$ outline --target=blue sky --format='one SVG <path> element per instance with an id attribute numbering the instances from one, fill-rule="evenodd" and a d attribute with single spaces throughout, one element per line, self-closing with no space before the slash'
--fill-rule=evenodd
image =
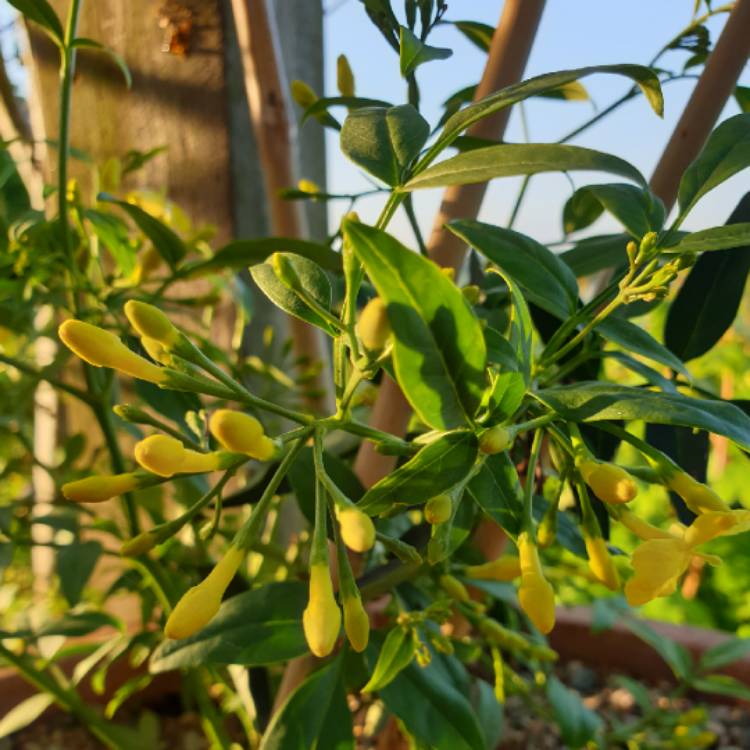
<path id="1" fill-rule="evenodd" d="M 694 0 L 548 0 L 524 77 L 562 69 L 613 63 L 646 63 L 669 40 L 690 22 Z M 367 19 L 360 0 L 328 0 L 325 26 L 326 94 L 335 95 L 335 65 L 338 54 L 346 54 L 354 71 L 359 95 L 402 103 L 406 95 L 396 56 Z M 665 86 L 665 118 L 659 119 L 640 96 L 572 142 L 612 153 L 632 162 L 646 177 L 650 175 L 693 88 L 694 81 L 678 81 Z M 418 76 L 422 91 L 422 113 L 433 124 L 441 114 L 440 104 L 453 92 L 479 80 L 485 56 L 450 26 L 437 29 L 430 43 L 455 50 L 451 59 L 421 66 Z M 561 174 L 535 176 L 515 228 L 545 242 L 561 239 L 561 208 L 571 191 L 569 180 Z M 531 141 L 553 142 L 593 114 L 592 102 L 561 102 L 533 100 L 526 105 Z M 744 171 L 704 198 L 685 223 L 688 230 L 723 224 L 738 198 L 750 188 L 750 173 Z M 329 190 L 347 192 L 368 186 L 358 169 L 339 152 L 336 133 L 328 132 Z M 494 180 L 486 196 L 480 218 L 491 223 L 506 223 L 521 179 Z M 495 25 L 502 9 L 502 0 L 452 0 L 446 18 L 476 20 Z M 584 81 L 596 105 L 601 109 L 628 89 L 626 78 L 598 75 Z M 416 194 L 417 214 L 423 231 L 428 233 L 441 195 L 438 189 Z M 377 197 L 361 202 L 357 207 L 365 221 L 376 217 L 383 200 Z M 405 218 L 398 214 L 390 228 L 407 244 L 415 246 Z M 510 141 L 524 141 L 518 110 L 514 112 L 505 138 Z M 572 176 L 576 185 L 618 180 L 602 174 L 577 173 Z M 672 51 L 661 61 L 680 70 L 689 53 Z M 713 42 L 717 39 L 727 15 L 721 15 L 708 22 Z M 609 231 L 617 225 L 605 216 L 594 226 L 595 233 Z M 340 203 L 331 207 L 332 226 L 337 221 L 345 206 Z M 734 100 L 726 106 L 722 119 L 740 111 Z M 750 86 L 750 66 L 740 80 Z"/>

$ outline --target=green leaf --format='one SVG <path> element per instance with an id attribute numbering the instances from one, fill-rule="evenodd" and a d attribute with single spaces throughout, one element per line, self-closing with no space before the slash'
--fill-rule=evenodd
<path id="1" fill-rule="evenodd" d="M 329 108 L 343 106 L 350 110 L 365 108 L 382 107 L 389 108 L 393 106 L 391 103 L 383 100 L 366 98 L 353 96 L 338 96 L 336 97 L 323 97 L 319 98 L 305 110 L 302 119 L 303 124 L 310 117 L 318 117 L 323 114 L 327 113 Z"/>
<path id="2" fill-rule="evenodd" d="M 750 113 L 750 87 L 740 86 L 736 86 L 734 94 L 737 103 L 740 109 L 744 113 Z"/>
<path id="3" fill-rule="evenodd" d="M 429 150 L 436 155 L 454 140 L 459 134 L 475 122 L 500 110 L 532 96 L 536 96 L 587 76 L 597 73 L 607 73 L 623 75 L 635 81 L 656 113 L 661 116 L 663 112 L 663 99 L 658 76 L 651 69 L 637 65 L 606 65 L 588 67 L 545 74 L 504 88 L 470 105 L 452 116 L 446 123 L 435 145 Z"/>
<path id="4" fill-rule="evenodd" d="M 89 541 L 80 543 L 74 543 L 61 548 L 57 551 L 57 572 L 60 578 L 61 588 L 63 595 L 71 607 L 76 605 L 80 600 L 83 589 L 90 577 L 102 552 L 102 547 L 100 543 L 95 541 Z"/>
<path id="5" fill-rule="evenodd" d="M 389 632 L 383 644 L 374 667 L 372 675 L 366 685 L 362 688 L 362 692 L 370 692 L 379 691 L 387 685 L 405 668 L 413 661 L 415 653 L 415 643 L 411 632 L 402 627 L 398 626 Z"/>
<path id="6" fill-rule="evenodd" d="M 664 335 L 666 345 L 678 356 L 686 361 L 702 355 L 711 349 L 720 339 L 733 323 L 743 297 L 746 282 L 750 268 L 750 241 L 746 247 L 710 253 L 701 256 L 691 270 L 670 306 L 667 316 Z M 750 192 L 740 202 L 728 220 L 728 225 L 750 219 Z"/>
<path id="7" fill-rule="evenodd" d="M 684 235 L 677 244 L 661 248 L 666 253 L 697 253 L 707 251 L 715 251 L 750 246 L 750 223 L 733 223 L 723 226 L 715 227 Z"/>
<path id="8" fill-rule="evenodd" d="M 468 484 L 466 492 L 473 501 L 495 522 L 511 535 L 515 535 L 520 531 L 523 506 L 523 493 L 515 466 L 506 452 L 487 457 L 479 471 Z"/>
<path id="9" fill-rule="evenodd" d="M 681 179 L 678 191 L 678 200 L 680 211 L 678 223 L 685 217 L 702 196 L 738 172 L 750 166 L 750 114 L 744 113 L 730 118 L 721 123 L 710 135 L 702 151 L 694 162 L 689 165 Z"/>
<path id="10" fill-rule="evenodd" d="M 750 701 L 750 688 L 738 680 L 728 675 L 721 675 L 717 674 L 698 678 L 691 681 L 691 687 L 700 692 L 736 698 L 745 701 Z"/>
<path id="11" fill-rule="evenodd" d="M 665 207 L 661 200 L 647 189 L 619 183 L 586 186 L 576 190 L 566 203 L 563 212 L 563 229 L 566 234 L 585 228 L 598 218 L 604 210 L 612 214 L 634 238 L 639 239 L 648 232 L 661 230 L 665 220 Z"/>
<path id="12" fill-rule="evenodd" d="M 429 135 L 429 125 L 413 106 L 407 104 L 386 109 L 381 107 L 362 108 L 350 112 L 342 126 L 340 143 L 342 152 L 356 164 L 388 185 L 395 186 L 401 184 L 406 169 L 423 147 Z"/>
<path id="13" fill-rule="evenodd" d="M 533 325 L 527 303 L 520 290 L 511 277 L 497 269 L 491 269 L 502 277 L 508 287 L 510 293 L 512 314 L 510 324 L 510 342 L 514 350 L 515 357 L 520 366 L 520 371 L 523 376 L 526 387 L 530 384 L 533 365 Z"/>
<path id="14" fill-rule="evenodd" d="M 164 641 L 155 651 L 150 662 L 150 672 L 155 673 L 191 666 L 214 664 L 241 664 L 247 666 L 257 666 L 283 662 L 308 652 L 301 623 L 302 613 L 307 603 L 307 586 L 300 582 L 278 582 L 232 597 L 223 603 L 218 613 L 207 626 L 188 638 Z"/>
<path id="15" fill-rule="evenodd" d="M 127 225 L 117 217 L 111 214 L 89 209 L 85 209 L 84 214 L 85 218 L 89 221 L 94 232 L 102 244 L 110 253 L 122 275 L 127 276 L 131 274 L 136 267 L 137 257 L 133 244 L 130 240 Z"/>
<path id="16" fill-rule="evenodd" d="M 403 77 L 407 77 L 420 65 L 435 60 L 447 59 L 453 55 L 452 50 L 430 46 L 424 43 L 412 32 L 408 28 L 401 26 L 400 31 L 400 72 Z"/>
<path id="17" fill-rule="evenodd" d="M 684 375 L 689 379 L 689 374 L 682 361 L 643 328 L 623 318 L 611 316 L 597 326 L 596 331 L 609 340 L 617 344 L 630 353 L 635 353 L 664 365 Z"/>
<path id="18" fill-rule="evenodd" d="M 629 236 L 622 234 L 605 235 L 583 239 L 575 243 L 572 248 L 560 254 L 560 258 L 568 265 L 577 277 L 588 276 L 604 269 L 627 263 L 626 248 Z"/>
<path id="19" fill-rule="evenodd" d="M 479 723 L 465 694 L 453 682 L 446 679 L 446 671 L 437 664 L 438 655 L 434 655 L 432 663 L 425 668 L 412 664 L 402 671 L 396 679 L 380 692 L 380 696 L 389 711 L 399 718 L 409 732 L 432 750 L 486 750 L 484 739 Z"/>
<path id="20" fill-rule="evenodd" d="M 60 21 L 56 13 L 50 4 L 45 0 L 8 0 L 10 4 L 17 9 L 30 20 L 41 26 L 61 48 L 64 42 L 64 32 Z"/>
<path id="21" fill-rule="evenodd" d="M 306 678 L 294 691 L 273 717 L 263 736 L 259 750 L 354 750 L 354 741 L 352 731 L 352 718 L 347 703 L 341 674 L 343 662 L 342 652 L 339 656 Z"/>
<path id="22" fill-rule="evenodd" d="M 522 288 L 528 300 L 559 317 L 566 318 L 576 310 L 578 296 L 578 287 L 576 279 L 570 268 L 548 249 L 531 238 L 515 231 L 471 220 L 460 220 L 449 223 L 447 228 L 515 279 Z"/>
<path id="23" fill-rule="evenodd" d="M 23 700 L 6 713 L 0 720 L 0 738 L 3 738 L 24 728 L 33 722 L 43 714 L 45 710 L 51 706 L 54 702 L 54 697 L 47 693 L 38 693 Z"/>
<path id="24" fill-rule="evenodd" d="M 484 336 L 487 349 L 487 358 L 489 363 L 497 365 L 504 370 L 520 373 L 521 366 L 516 357 L 515 351 L 509 340 L 501 333 L 488 325 L 484 330 Z"/>
<path id="25" fill-rule="evenodd" d="M 120 71 L 124 79 L 128 89 L 132 88 L 132 76 L 128 66 L 123 57 L 118 53 L 112 49 L 92 39 L 84 38 L 75 38 L 72 42 L 71 46 L 79 49 L 87 49 L 106 54 L 112 59 Z"/>
<path id="26" fill-rule="evenodd" d="M 486 748 L 493 749 L 498 747 L 503 734 L 503 705 L 498 701 L 493 687 L 483 679 L 479 678 L 473 682 L 472 702 L 484 739 Z"/>
<path id="27" fill-rule="evenodd" d="M 572 385 L 554 387 L 542 390 L 537 394 L 540 400 L 567 419 L 578 421 L 619 420 L 643 420 L 650 423 L 677 425 L 700 429 L 726 436 L 746 450 L 750 449 L 750 418 L 738 407 L 726 401 L 690 398 L 679 394 L 660 393 L 644 389 L 605 383 L 586 381 Z"/>
<path id="28" fill-rule="evenodd" d="M 678 678 L 686 678 L 692 670 L 692 658 L 689 651 L 682 645 L 659 633 L 644 621 L 629 617 L 621 619 L 625 625 L 637 636 L 653 648 L 663 659 Z"/>
<path id="29" fill-rule="evenodd" d="M 526 386 L 523 375 L 519 372 L 502 372 L 494 378 L 488 406 L 488 420 L 490 424 L 510 419 L 522 403 L 526 390 Z"/>
<path id="30" fill-rule="evenodd" d="M 452 514 L 448 521 L 434 527 L 432 536 L 427 547 L 427 559 L 429 564 L 434 566 L 452 555 L 468 538 L 473 530 L 476 516 L 476 506 L 464 497 L 464 492 L 462 488 L 460 493 L 453 491 L 454 498 Z"/>
<path id="31" fill-rule="evenodd" d="M 173 270 L 179 262 L 187 254 L 187 249 L 184 243 L 173 230 L 138 206 L 118 199 L 106 193 L 100 193 L 97 197 L 98 201 L 112 203 L 125 210 L 139 228 L 153 244 L 155 248 Z"/>
<path id="32" fill-rule="evenodd" d="M 628 162 L 614 155 L 577 146 L 558 144 L 501 144 L 464 152 L 433 165 L 415 175 L 403 186 L 404 190 L 411 191 L 419 189 L 485 182 L 495 178 L 522 175 L 530 175 L 547 172 L 600 171 L 615 174 L 645 185 L 645 180 L 638 170 Z"/>
<path id="33" fill-rule="evenodd" d="M 341 256 L 326 245 L 293 238 L 272 237 L 254 240 L 236 240 L 219 249 L 210 259 L 189 264 L 183 267 L 183 273 L 192 277 L 210 272 L 227 269 L 241 269 L 264 262 L 269 256 L 276 252 L 290 252 L 309 259 L 329 271 L 340 272 L 342 267 Z"/>
<path id="34" fill-rule="evenodd" d="M 474 21 L 466 20 L 459 20 L 450 22 L 470 41 L 477 47 L 484 52 L 488 52 L 496 28 L 490 25 Z"/>
<path id="35" fill-rule="evenodd" d="M 422 503 L 439 494 L 446 492 L 467 476 L 472 469 L 478 453 L 478 441 L 473 432 L 462 430 L 447 433 L 425 446 L 411 459 L 371 487 L 357 504 L 359 508 L 372 516 L 389 509 L 395 504 L 413 505 Z"/>
<path id="36" fill-rule="evenodd" d="M 705 672 L 719 669 L 739 660 L 744 659 L 750 655 L 750 638 L 730 638 L 723 642 L 706 650 L 700 659 L 698 667 L 701 671 Z"/>
<path id="37" fill-rule="evenodd" d="M 486 350 L 481 326 L 471 307 L 456 286 L 449 281 L 435 263 L 409 250 L 385 232 L 347 219 L 344 223 L 344 232 L 384 302 L 394 334 L 393 358 L 396 377 L 406 397 L 420 418 L 434 429 L 448 429 L 468 424 L 481 403 L 486 384 Z"/>
<path id="38" fill-rule="evenodd" d="M 264 294 L 275 304 L 286 312 L 296 317 L 320 328 L 333 337 L 337 335 L 337 330 L 321 315 L 307 304 L 301 296 L 287 285 L 278 277 L 274 268 L 270 263 L 263 263 L 249 267 L 252 278 Z M 284 257 L 289 260 L 294 269 L 302 287 L 318 305 L 329 311 L 331 307 L 331 289 L 329 280 L 325 273 L 315 262 L 291 253 L 283 253 Z"/>
<path id="39" fill-rule="evenodd" d="M 70 613 L 59 619 L 44 625 L 33 634 L 38 638 L 53 635 L 63 635 L 71 637 L 87 635 L 102 627 L 110 627 L 121 628 L 121 623 L 115 618 L 103 612 L 89 611 Z"/>
<path id="40" fill-rule="evenodd" d="M 555 721 L 558 726 L 565 745 L 570 748 L 581 748 L 593 739 L 602 726 L 602 721 L 596 714 L 585 706 L 578 694 L 567 688 L 555 677 L 551 675 L 548 679 L 546 690 L 546 694 L 552 708 Z"/>

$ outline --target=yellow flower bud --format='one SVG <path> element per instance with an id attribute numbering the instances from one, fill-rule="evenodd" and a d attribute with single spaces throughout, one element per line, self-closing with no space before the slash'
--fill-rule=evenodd
<path id="1" fill-rule="evenodd" d="M 353 649 L 358 652 L 363 652 L 367 646 L 369 639 L 370 624 L 368 615 L 359 596 L 351 596 L 343 599 L 343 612 L 344 628 L 348 639 Z"/>
<path id="2" fill-rule="evenodd" d="M 135 557 L 144 554 L 152 549 L 159 541 L 156 535 L 150 531 L 139 534 L 131 539 L 127 540 L 121 545 L 120 550 L 121 555 L 128 557 Z"/>
<path id="3" fill-rule="evenodd" d="M 139 477 L 132 473 L 123 473 L 125 474 L 93 476 L 67 483 L 62 486 L 63 496 L 68 500 L 76 502 L 92 503 L 105 501 L 117 496 L 134 490 L 139 487 Z"/>
<path id="4" fill-rule="evenodd" d="M 381 351 L 385 346 L 391 334 L 391 328 L 387 313 L 386 305 L 379 296 L 369 301 L 362 311 L 356 326 L 357 335 L 366 349 L 375 352 Z"/>
<path id="5" fill-rule="evenodd" d="M 162 266 L 164 262 L 162 256 L 153 245 L 149 245 L 140 255 L 137 269 L 137 281 L 146 280 L 151 274 Z"/>
<path id="6" fill-rule="evenodd" d="M 226 553 L 206 578 L 199 584 L 189 589 L 178 602 L 167 621 L 164 631 L 167 638 L 178 639 L 188 637 L 207 625 L 218 611 L 225 591 L 246 556 L 246 551 L 231 545 Z"/>
<path id="7" fill-rule="evenodd" d="M 632 606 L 639 606 L 656 597 L 666 596 L 674 592 L 679 578 L 686 569 L 691 556 L 689 548 L 682 539 L 674 538 L 670 539 L 652 539 L 641 544 L 632 555 L 634 574 L 626 583 L 624 589 L 628 603 Z"/>
<path id="8" fill-rule="evenodd" d="M 471 600 L 468 591 L 462 582 L 453 576 L 448 574 L 445 574 L 440 577 L 439 582 L 442 589 L 452 598 L 458 601 L 465 602 Z"/>
<path id="9" fill-rule="evenodd" d="M 676 472 L 666 480 L 669 488 L 680 496 L 691 510 L 698 514 L 713 511 L 730 511 L 729 506 L 708 486 L 696 480 L 685 472 Z"/>
<path id="10" fill-rule="evenodd" d="M 314 91 L 308 84 L 300 80 L 293 80 L 291 83 L 291 95 L 295 102 L 301 107 L 306 109 L 316 102 L 318 98 L 317 94 Z"/>
<path id="11" fill-rule="evenodd" d="M 116 335 L 99 327 L 77 320 L 70 319 L 64 322 L 58 329 L 59 337 L 69 349 L 86 362 L 94 366 L 112 368 L 137 378 L 154 383 L 164 382 L 167 374 L 161 369 L 128 349 Z"/>
<path id="12" fill-rule="evenodd" d="M 616 591 L 620 589 L 620 582 L 618 573 L 611 556 L 608 550 L 604 539 L 600 536 L 590 536 L 584 532 L 584 540 L 589 560 L 589 567 L 594 576 L 602 583 L 611 590 Z"/>
<path id="13" fill-rule="evenodd" d="M 436 525 L 444 523 L 450 518 L 452 511 L 452 500 L 450 496 L 446 494 L 442 494 L 429 499 L 425 504 L 424 509 L 424 517 L 427 522 L 432 525 Z"/>
<path id="14" fill-rule="evenodd" d="M 465 569 L 466 577 L 473 578 L 479 580 L 511 581 L 521 575 L 520 561 L 518 557 L 511 555 L 504 555 L 491 561 L 479 565 L 469 566 Z"/>
<path id="15" fill-rule="evenodd" d="M 330 654 L 334 647 L 340 631 L 342 615 L 334 595 L 330 575 L 327 563 L 312 564 L 310 571 L 309 602 L 303 613 L 303 627 L 306 639 L 312 653 L 321 658 Z"/>
<path id="16" fill-rule="evenodd" d="M 264 435 L 261 423 L 250 415 L 242 412 L 225 409 L 219 409 L 210 416 L 209 423 L 209 430 L 222 446 L 228 450 L 248 455 L 258 460 L 265 461 L 270 459 L 275 455 L 277 448 L 273 440 Z"/>
<path id="17" fill-rule="evenodd" d="M 544 634 L 550 632 L 554 626 L 555 617 L 554 591 L 544 576 L 536 545 L 526 532 L 522 532 L 518 539 L 519 559 L 521 571 L 521 581 L 518 591 L 520 606 L 538 630 Z"/>
<path id="18" fill-rule="evenodd" d="M 140 336 L 156 340 L 166 348 L 173 346 L 179 338 L 179 332 L 164 313 L 155 306 L 135 300 L 129 300 L 124 307 L 124 311 L 128 320 Z"/>
<path id="19" fill-rule="evenodd" d="M 141 339 L 141 343 L 148 354 L 153 360 L 165 366 L 171 366 L 173 362 L 172 357 L 162 343 L 154 339 L 144 336 Z"/>
<path id="20" fill-rule="evenodd" d="M 342 539 L 347 548 L 355 552 L 362 553 L 371 549 L 375 542 L 375 528 L 371 518 L 366 514 L 355 507 L 351 506 L 338 511 L 337 515 Z"/>
<path id="21" fill-rule="evenodd" d="M 487 430 L 480 436 L 479 443 L 479 447 L 482 452 L 486 454 L 495 454 L 506 450 L 512 445 L 514 438 L 513 431 L 505 427 L 498 425 Z"/>
<path id="22" fill-rule="evenodd" d="M 353 97 L 355 94 L 355 87 L 354 76 L 346 56 L 342 54 L 337 57 L 337 87 L 341 95 L 345 97 Z"/>
<path id="23" fill-rule="evenodd" d="M 139 465 L 148 471 L 163 477 L 170 477 L 177 473 L 201 473 L 215 470 L 221 466 L 221 459 L 218 453 L 209 453 L 205 454 L 184 448 L 183 444 L 177 439 L 170 436 L 158 434 L 150 436 L 137 443 L 134 450 L 135 458 Z"/>
<path id="24" fill-rule="evenodd" d="M 308 179 L 299 179 L 297 186 L 300 191 L 310 194 L 316 194 L 321 192 L 319 186 L 314 182 Z"/>
<path id="25" fill-rule="evenodd" d="M 581 462 L 578 467 L 582 477 L 586 483 L 600 500 L 613 504 L 620 504 L 629 502 L 635 498 L 638 492 L 637 486 L 630 474 L 619 466 L 606 462 L 602 462 L 592 459 L 586 459 Z"/>

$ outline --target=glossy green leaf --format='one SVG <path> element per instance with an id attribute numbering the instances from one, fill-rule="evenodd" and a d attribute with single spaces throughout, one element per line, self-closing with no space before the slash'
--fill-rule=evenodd
<path id="1" fill-rule="evenodd" d="M 678 220 L 687 215 L 692 208 L 702 196 L 738 172 L 750 166 L 750 114 L 744 113 L 725 120 L 712 132 L 699 156 L 687 168 L 680 182 L 678 193 L 680 216 Z"/>
<path id="2" fill-rule="evenodd" d="M 704 254 L 697 260 L 671 304 L 667 316 L 664 335 L 665 343 L 677 356 L 686 361 L 702 355 L 711 349 L 720 339 L 733 323 L 742 299 L 750 267 L 750 241 L 745 247 Z M 740 202 L 728 220 L 728 225 L 750 220 L 750 192 Z"/>
<path id="3" fill-rule="evenodd" d="M 611 316 L 596 327 L 596 331 L 609 340 L 619 345 L 627 352 L 638 354 L 668 367 L 677 372 L 681 373 L 689 379 L 689 374 L 681 360 L 642 327 L 620 317 Z"/>
<path id="4" fill-rule="evenodd" d="M 648 232 L 661 230 L 665 220 L 665 208 L 661 200 L 646 189 L 627 184 L 615 183 L 588 186 L 577 189 L 563 207 L 563 229 L 566 234 L 588 227 L 594 221 L 606 210 L 616 218 L 634 238 L 639 239 Z"/>
<path id="5" fill-rule="evenodd" d="M 547 680 L 546 694 L 552 708 L 554 718 L 566 747 L 573 749 L 581 748 L 591 741 L 602 726 L 602 721 L 596 714 L 584 705 L 579 695 L 566 687 L 556 677 L 552 676 Z"/>
<path id="6" fill-rule="evenodd" d="M 370 678 L 366 685 L 362 688 L 362 692 L 370 692 L 379 691 L 387 685 L 405 668 L 413 661 L 415 654 L 415 642 L 410 631 L 398 625 L 389 632 L 381 648 Z"/>
<path id="7" fill-rule="evenodd" d="M 467 495 L 491 518 L 510 534 L 515 535 L 520 531 L 523 506 L 523 493 L 515 466 L 506 452 L 489 456 L 485 461 L 482 467 L 467 486 Z"/>
<path id="8" fill-rule="evenodd" d="M 223 603 L 218 613 L 207 626 L 190 637 L 178 640 L 167 640 L 158 647 L 151 658 L 150 671 L 156 673 L 191 666 L 214 664 L 238 664 L 254 666 L 278 663 L 300 656 L 308 651 L 301 623 L 302 613 L 307 603 L 307 586 L 301 582 L 278 582 L 232 597 Z"/>
<path id="9" fill-rule="evenodd" d="M 53 7 L 45 0 L 8 0 L 9 4 L 15 7 L 21 13 L 29 19 L 42 27 L 59 46 L 63 46 L 64 34 L 62 25 Z"/>
<path id="10" fill-rule="evenodd" d="M 510 230 L 476 221 L 458 220 L 447 225 L 451 231 L 511 276 L 522 288 L 527 299 L 559 317 L 566 318 L 575 311 L 578 297 L 578 287 L 576 279 L 569 267 L 547 248 L 526 235 Z"/>
<path id="11" fill-rule="evenodd" d="M 187 253 L 187 249 L 184 243 L 173 230 L 138 206 L 118 199 L 106 193 L 101 193 L 96 197 L 99 201 L 112 203 L 123 209 L 152 243 L 157 251 L 173 269 Z"/>
<path id="12" fill-rule="evenodd" d="M 77 38 L 72 41 L 72 46 L 79 49 L 86 49 L 102 53 L 110 57 L 117 67 L 122 75 L 128 89 L 132 88 L 132 76 L 128 66 L 123 57 L 114 50 L 92 39 L 84 38 Z"/>
<path id="13" fill-rule="evenodd" d="M 686 234 L 677 244 L 664 247 L 662 252 L 669 253 L 696 253 L 708 251 L 716 251 L 750 246 L 750 223 L 734 223 Z"/>
<path id="14" fill-rule="evenodd" d="M 84 587 L 88 581 L 101 555 L 102 547 L 100 543 L 95 541 L 87 541 L 68 545 L 59 549 L 57 553 L 57 572 L 60 579 L 61 590 L 66 600 L 71 607 L 76 605 L 80 600 Z"/>
<path id="15" fill-rule="evenodd" d="M 723 642 L 706 650 L 701 657 L 698 665 L 701 670 L 705 672 L 722 668 L 731 664 L 736 661 L 747 658 L 750 654 L 750 638 L 730 638 Z"/>
<path id="16" fill-rule="evenodd" d="M 645 184 L 644 178 L 636 168 L 624 160 L 614 155 L 577 146 L 558 144 L 533 143 L 529 144 L 501 144 L 464 152 L 433 165 L 415 175 L 402 188 L 409 191 L 419 189 L 485 182 L 495 178 L 523 175 L 530 175 L 548 172 L 599 171 L 614 174 L 631 179 L 641 184 Z"/>
<path id="17" fill-rule="evenodd" d="M 583 239 L 575 243 L 572 248 L 561 253 L 559 257 L 568 265 L 577 277 L 588 276 L 602 270 L 627 263 L 626 247 L 629 237 L 623 233 L 613 235 L 605 235 Z"/>
<path id="18" fill-rule="evenodd" d="M 286 312 L 296 317 L 320 328 L 333 337 L 338 332 L 327 320 L 305 301 L 303 297 L 281 280 L 270 263 L 262 263 L 249 267 L 252 278 L 264 294 L 275 304 Z M 324 310 L 331 311 L 331 285 L 325 273 L 314 261 L 291 253 L 282 254 L 293 267 L 302 289 Z"/>
<path id="19" fill-rule="evenodd" d="M 454 284 L 448 280 L 435 263 L 409 250 L 383 231 L 352 221 L 344 221 L 344 232 L 384 302 L 394 334 L 393 362 L 397 379 L 406 397 L 420 418 L 434 429 L 448 429 L 468 424 L 480 404 L 486 385 L 485 369 L 486 353 L 481 326 L 468 302 Z"/>
<path id="20" fill-rule="evenodd" d="M 484 335 L 487 352 L 487 359 L 489 363 L 497 365 L 502 369 L 513 372 L 521 372 L 521 366 L 518 361 L 513 347 L 509 340 L 501 333 L 490 326 L 486 326 L 484 330 Z"/>
<path id="21" fill-rule="evenodd" d="M 526 391 L 526 386 L 523 375 L 519 372 L 502 372 L 494 378 L 490 395 L 488 407 L 489 416 L 488 420 L 490 424 L 503 421 L 512 417 L 522 402 Z"/>
<path id="22" fill-rule="evenodd" d="M 492 270 L 502 277 L 509 289 L 511 300 L 510 342 L 517 360 L 526 385 L 530 384 L 533 365 L 533 324 L 526 300 L 514 280 L 507 274 L 497 269 Z"/>
<path id="23" fill-rule="evenodd" d="M 295 689 L 275 714 L 263 735 L 259 750 L 354 750 L 354 741 L 352 731 L 352 718 L 347 704 L 342 677 L 343 659 L 341 653 L 337 658 L 311 674 Z"/>
<path id="24" fill-rule="evenodd" d="M 400 72 L 403 77 L 407 77 L 419 66 L 430 61 L 447 59 L 452 56 L 452 50 L 430 46 L 421 41 L 414 33 L 407 28 L 402 26 L 400 30 Z"/>
<path id="25" fill-rule="evenodd" d="M 696 399 L 678 394 L 659 393 L 644 389 L 592 381 L 565 386 L 557 386 L 542 390 L 537 394 L 542 402 L 566 418 L 574 421 L 627 420 L 635 419 L 660 424 L 672 424 L 706 430 L 729 438 L 746 450 L 750 449 L 750 418 L 738 407 L 726 401 L 705 399 Z"/>
<path id="26" fill-rule="evenodd" d="M 342 152 L 356 164 L 388 185 L 395 186 L 401 184 L 406 168 L 420 152 L 429 135 L 429 125 L 413 106 L 407 104 L 386 109 L 381 107 L 362 108 L 350 112 L 342 126 L 340 143 Z"/>
<path id="27" fill-rule="evenodd" d="M 414 457 L 379 481 L 369 489 L 358 503 L 359 508 L 372 516 L 391 508 L 394 504 L 415 505 L 425 502 L 433 496 L 446 492 L 467 476 L 473 467 L 478 451 L 478 441 L 473 432 L 461 430 L 442 435 L 421 449 Z"/>

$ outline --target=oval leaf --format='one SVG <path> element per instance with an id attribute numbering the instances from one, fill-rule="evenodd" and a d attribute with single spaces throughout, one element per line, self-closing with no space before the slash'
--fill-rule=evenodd
<path id="1" fill-rule="evenodd" d="M 362 692 L 373 692 L 379 690 L 388 684 L 405 668 L 412 662 L 415 654 L 415 643 L 410 633 L 402 627 L 396 627 L 388 633 L 381 649 L 371 677 L 367 684 L 362 688 Z"/>

